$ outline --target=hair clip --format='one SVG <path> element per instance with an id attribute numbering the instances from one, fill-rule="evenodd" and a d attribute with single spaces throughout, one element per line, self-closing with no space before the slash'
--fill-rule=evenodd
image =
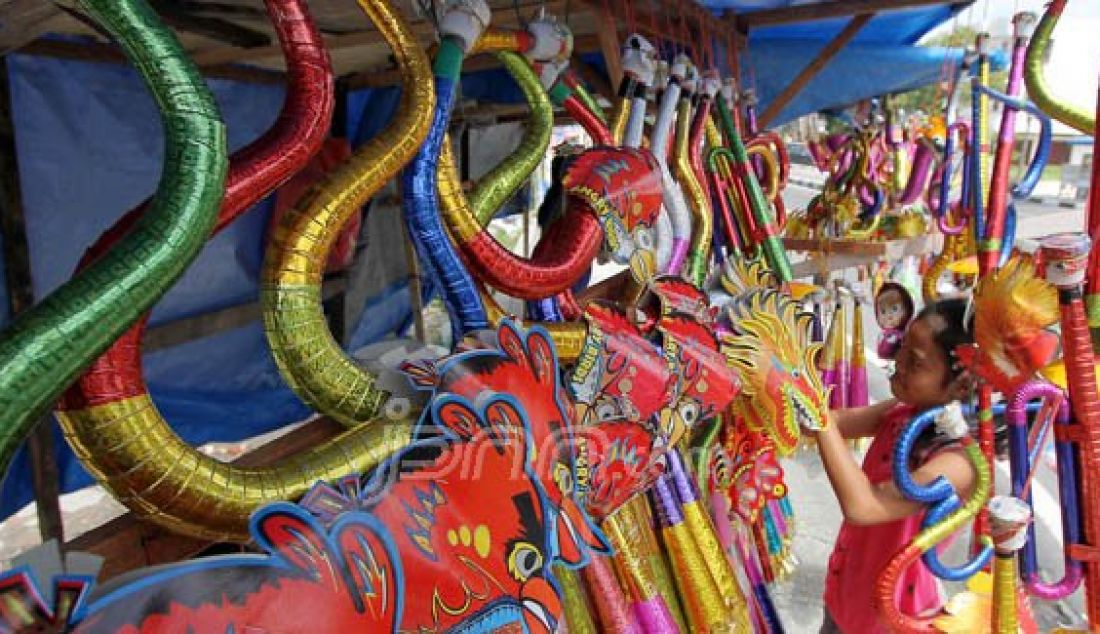
<path id="1" fill-rule="evenodd" d="M 962 361 L 959 357 L 957 349 L 951 349 L 948 354 L 950 362 L 950 368 L 952 372 L 960 372 L 965 369 Z"/>

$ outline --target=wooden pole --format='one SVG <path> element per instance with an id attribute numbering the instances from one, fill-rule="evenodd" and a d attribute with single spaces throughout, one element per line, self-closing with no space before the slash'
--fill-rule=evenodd
<path id="1" fill-rule="evenodd" d="M 782 110 L 806 85 L 809 81 L 821 71 L 824 67 L 875 15 L 870 13 L 855 16 L 848 23 L 821 51 L 816 58 L 801 71 L 784 90 L 771 101 L 759 119 L 759 125 L 761 129 L 765 128 Z"/>
<path id="2" fill-rule="evenodd" d="M 0 59 L 0 233 L 3 239 L 3 253 L 6 275 L 6 280 L 12 316 L 34 305 L 32 279 L 17 160 L 8 70 L 5 60 Z M 31 464 L 32 484 L 36 504 L 40 535 L 43 541 L 56 539 L 63 544 L 63 527 L 59 504 L 59 478 L 51 418 L 47 416 L 42 419 L 28 438 L 28 448 Z"/>
<path id="3" fill-rule="evenodd" d="M 606 5 L 598 11 L 597 26 L 597 35 L 607 68 L 612 90 L 616 95 L 623 76 L 620 48 L 622 44 L 618 32 L 616 19 Z"/>

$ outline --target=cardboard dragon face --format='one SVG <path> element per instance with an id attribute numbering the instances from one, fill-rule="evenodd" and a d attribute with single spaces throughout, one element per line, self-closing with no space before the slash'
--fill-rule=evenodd
<path id="1" fill-rule="evenodd" d="M 266 554 L 216 556 L 128 573 L 95 590 L 87 591 L 94 582 L 90 576 L 77 594 L 74 577 L 64 574 L 54 578 L 54 607 L 26 613 L 34 617 L 13 625 L 9 618 L 21 612 L 7 609 L 0 620 L 14 626 L 9 631 L 71 631 L 85 633 L 144 632 L 340 632 L 357 631 L 396 632 L 403 607 L 403 565 L 389 531 L 375 517 L 359 511 L 345 514 L 329 527 L 301 507 L 281 501 L 258 510 L 250 522 L 253 538 Z M 6 601 L 43 596 L 26 569 L 7 572 L 0 581 Z"/>
<path id="2" fill-rule="evenodd" d="M 662 200 L 662 184 L 660 167 L 653 155 L 646 150 L 621 147 L 598 147 L 586 151 L 570 166 L 563 180 L 563 186 L 570 197 L 581 201 L 596 214 L 604 231 L 605 247 L 615 262 L 629 266 L 634 279 L 640 282 L 648 281 L 655 273 L 656 253 L 655 227 Z"/>
<path id="3" fill-rule="evenodd" d="M 588 325 L 586 340 L 580 357 L 568 380 L 578 402 L 588 407 L 588 417 L 585 423 L 595 424 L 619 421 L 627 421 L 645 425 L 673 399 L 675 387 L 675 377 L 656 347 L 649 341 L 618 307 L 602 302 L 593 302 L 586 307 L 584 316 Z"/>
<path id="4" fill-rule="evenodd" d="M 730 510 L 748 524 L 754 523 L 766 503 L 770 500 L 778 500 L 787 494 L 783 470 L 776 455 L 774 445 L 768 437 L 758 432 L 749 431 L 744 424 L 723 425 L 721 441 L 714 449 L 709 463 L 711 488 L 726 493 L 730 502 Z"/>
<path id="5" fill-rule="evenodd" d="M 660 420 L 662 430 L 669 438 L 670 445 L 675 446 L 697 423 L 712 418 L 727 408 L 741 390 L 741 381 L 728 364 L 711 329 L 690 316 L 673 313 L 660 318 L 657 328 L 662 337 L 665 360 L 669 364 L 678 380 L 676 394 L 671 407 L 661 411 Z"/>
<path id="6" fill-rule="evenodd" d="M 740 372 L 744 397 L 738 400 L 737 407 L 750 429 L 762 431 L 770 437 L 781 456 L 791 455 L 799 442 L 801 428 L 821 429 L 827 422 L 827 395 L 816 366 L 816 358 L 822 346 L 808 343 L 809 315 L 799 314 L 797 304 L 774 290 L 762 290 L 743 294 L 726 308 L 733 335 L 722 335 L 722 348 L 728 362 Z"/>
<path id="7" fill-rule="evenodd" d="M 575 403 L 561 382 L 556 355 L 550 336 L 539 327 L 524 333 L 510 320 L 504 320 L 495 332 L 487 331 L 464 341 L 460 352 L 434 363 L 414 362 L 401 366 L 417 387 L 434 390 L 435 398 L 447 394 L 460 395 L 474 402 L 494 393 L 513 395 L 519 402 L 534 445 L 533 470 L 550 500 L 552 530 L 572 535 L 581 551 L 566 554 L 566 561 L 587 561 L 589 551 L 604 552 L 608 550 L 606 539 L 592 524 L 591 520 L 578 504 L 578 461 L 583 459 L 575 443 L 577 410 Z"/>
<path id="8" fill-rule="evenodd" d="M 519 623 L 530 633 L 554 633 L 562 609 L 550 567 L 556 559 L 573 566 L 583 564 L 586 552 L 573 529 L 558 530 L 560 517 L 534 471 L 535 444 L 518 401 L 506 395 L 485 395 L 476 407 L 468 399 L 452 394 L 441 394 L 432 401 L 433 420 L 444 431 L 441 439 L 423 441 L 374 477 L 367 493 L 370 511 L 390 532 L 397 548 L 406 581 L 402 589 L 405 610 L 400 621 L 403 631 L 481 632 Z"/>
<path id="9" fill-rule="evenodd" d="M 91 595 L 62 578 L 54 582 L 66 603 L 49 608 L 40 600 L 36 623 L 66 622 L 80 632 L 141 631 L 266 632 L 481 632 L 516 626 L 533 633 L 554 633 L 562 609 L 549 564 L 556 560 L 580 566 L 584 552 L 574 531 L 558 531 L 553 506 L 533 470 L 534 443 L 519 403 L 506 395 L 488 395 L 476 406 L 463 397 L 445 393 L 434 400 L 429 414 L 439 433 L 433 438 L 416 441 L 374 472 L 367 483 L 353 475 L 334 486 L 320 483 L 298 505 L 282 502 L 263 507 L 252 518 L 252 534 L 266 555 L 236 555 L 208 558 L 150 570 L 147 574 L 129 575 Z M 30 606 L 39 593 L 24 571 L 13 571 L 0 580 L 0 590 Z"/>
<path id="10" fill-rule="evenodd" d="M 585 416 L 585 425 L 577 431 L 578 491 L 588 512 L 597 519 L 604 518 L 636 494 L 646 489 L 664 470 L 663 453 L 668 441 L 655 425 L 659 412 L 668 407 L 674 395 L 675 379 L 669 366 L 655 348 L 618 308 L 605 303 L 592 303 L 585 310 L 588 329 L 585 345 L 570 379 L 570 385 Z"/>
<path id="11" fill-rule="evenodd" d="M 666 316 L 674 314 L 680 314 L 689 316 L 702 323 L 709 325 L 716 324 L 718 309 L 711 305 L 709 296 L 694 285 L 678 277 L 663 277 L 653 281 L 650 285 L 650 289 L 657 300 L 659 311 L 659 316 Z"/>

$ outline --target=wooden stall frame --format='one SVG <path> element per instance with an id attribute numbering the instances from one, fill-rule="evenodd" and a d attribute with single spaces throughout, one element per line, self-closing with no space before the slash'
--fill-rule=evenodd
<path id="1" fill-rule="evenodd" d="M 734 42 L 733 67 L 738 68 L 738 49 L 745 44 L 750 28 L 843 16 L 859 16 L 848 25 L 855 31 L 864 13 L 947 3 L 943 0 L 846 0 L 719 18 L 700 8 L 683 15 L 672 15 L 681 7 L 662 0 L 634 5 L 635 29 L 647 36 L 668 39 L 671 34 L 654 29 L 649 7 L 666 7 L 673 26 L 695 39 L 700 28 L 721 42 Z M 281 58 L 280 50 L 266 35 L 227 19 L 194 16 L 178 8 L 200 3 L 151 1 L 178 31 L 201 35 L 219 44 L 191 53 L 205 76 L 266 84 L 286 82 L 284 72 L 261 65 Z M 99 576 L 105 579 L 138 567 L 186 559 L 211 549 L 212 542 L 175 535 L 128 513 L 65 543 L 65 549 L 103 555 L 107 561 Z M 598 31 L 575 36 L 573 66 L 595 93 L 612 101 L 622 71 L 615 63 L 621 44 L 620 23 L 604 11 L 600 0 L 519 0 L 500 12 L 494 26 L 517 27 L 523 16 L 541 8 L 558 16 L 568 11 L 576 22 L 595 17 Z M 84 42 L 42 38 L 60 9 L 56 4 L 33 0 L 9 0 L 0 11 L 0 23 L 13 27 L 0 32 L 0 54 L 15 52 L 102 63 L 126 63 L 116 44 L 91 38 Z M 31 275 L 26 257 L 19 192 L 5 70 L 0 68 L 0 163 L 0 213 L 3 223 L 8 275 L 23 275 L 22 281 L 9 282 L 9 289 L 29 291 Z M 145 350 L 163 349 L 257 321 L 262 313 L 258 302 L 251 302 L 149 328 L 145 338 Z M 35 489 L 43 538 L 62 537 L 55 461 L 51 468 L 52 428 L 42 424 L 36 434 L 39 449 L 34 449 Z M 333 421 L 319 417 L 236 460 L 237 465 L 264 465 L 337 435 L 343 428 Z M 340 75 L 344 90 L 399 85 L 400 74 L 390 60 Z M 373 28 L 353 32 L 326 33 L 326 46 L 331 54 L 361 47 L 384 47 L 381 35 Z M 608 78 L 580 60 L 580 54 L 605 52 L 612 70 Z M 346 289 L 347 277 L 339 275 L 325 279 L 324 297 L 328 305 Z M 468 61 L 464 69 L 471 71 L 500 67 L 494 57 L 481 55 Z M 426 40 L 434 36 L 434 26 L 424 18 L 414 21 L 412 30 Z M 239 17 L 263 18 L 253 7 L 220 4 L 239 11 Z M 834 250 L 826 258 L 867 258 L 871 254 L 841 254 Z M 499 112 L 500 117 L 522 117 L 523 107 Z M 13 307 L 30 305 L 33 297 L 16 298 L 13 291 Z M 817 71 L 806 68 L 807 80 Z"/>

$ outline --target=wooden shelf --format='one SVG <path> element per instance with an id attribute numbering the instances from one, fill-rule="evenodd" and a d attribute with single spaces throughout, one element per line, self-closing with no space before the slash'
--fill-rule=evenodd
<path id="1" fill-rule="evenodd" d="M 792 271 L 795 278 L 809 277 L 825 271 L 830 272 L 874 263 L 881 260 L 895 261 L 911 255 L 922 255 L 935 252 L 942 248 L 943 234 L 936 233 L 910 238 L 882 241 L 839 239 L 824 240 L 783 238 L 786 251 L 808 253 L 807 259 L 792 265 Z"/>

